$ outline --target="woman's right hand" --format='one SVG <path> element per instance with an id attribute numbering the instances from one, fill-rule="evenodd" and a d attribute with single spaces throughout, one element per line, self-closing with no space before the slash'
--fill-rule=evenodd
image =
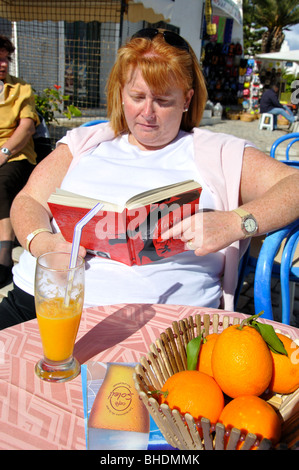
<path id="1" fill-rule="evenodd" d="M 32 255 L 36 258 L 41 255 L 48 252 L 58 251 L 63 252 L 71 252 L 72 247 L 71 243 L 65 240 L 60 232 L 54 234 L 47 232 L 41 232 L 36 235 L 33 239 L 30 244 L 30 251 Z M 84 258 L 86 255 L 86 249 L 80 245 L 78 254 Z"/>

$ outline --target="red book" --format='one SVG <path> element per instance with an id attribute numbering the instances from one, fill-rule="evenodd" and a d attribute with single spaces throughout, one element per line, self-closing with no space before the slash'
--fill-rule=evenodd
<path id="1" fill-rule="evenodd" d="M 124 206 L 120 206 L 107 202 L 85 197 L 59 189 L 49 197 L 48 204 L 53 216 L 57 223 L 62 234 L 67 241 L 72 242 L 75 226 L 97 203 L 102 202 L 103 207 L 82 229 L 80 244 L 86 248 L 89 253 L 121 262 L 128 265 L 143 265 L 169 257 L 185 251 L 185 244 L 179 239 L 161 240 L 160 234 L 176 223 L 198 211 L 200 194 L 202 189 L 198 182 L 191 180 L 181 182 L 144 192 L 130 198 Z"/>

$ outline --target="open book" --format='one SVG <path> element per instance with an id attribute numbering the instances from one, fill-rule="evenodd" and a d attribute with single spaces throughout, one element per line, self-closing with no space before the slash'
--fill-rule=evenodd
<path id="1" fill-rule="evenodd" d="M 86 248 L 89 253 L 99 256 L 122 262 L 128 265 L 142 265 L 165 258 L 184 251 L 186 245 L 179 239 L 161 240 L 161 233 L 176 223 L 195 213 L 198 209 L 200 194 L 202 189 L 199 183 L 191 180 L 181 182 L 140 193 L 130 198 L 124 206 L 120 206 L 107 201 L 102 201 L 86 197 L 59 189 L 49 197 L 48 204 L 54 218 L 62 234 L 67 241 L 72 242 L 75 225 L 99 202 L 103 203 L 103 207 L 87 224 L 82 231 L 80 244 Z"/>

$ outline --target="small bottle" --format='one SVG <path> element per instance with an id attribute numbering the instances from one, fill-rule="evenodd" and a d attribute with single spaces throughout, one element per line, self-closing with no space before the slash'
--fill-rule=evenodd
<path id="1" fill-rule="evenodd" d="M 120 450 L 146 450 L 148 445 L 150 420 L 149 414 L 141 400 L 135 388 L 133 377 L 134 367 L 126 364 L 110 363 L 108 365 L 106 374 L 103 382 L 95 398 L 88 420 L 88 449 L 93 450 L 107 449 Z"/>

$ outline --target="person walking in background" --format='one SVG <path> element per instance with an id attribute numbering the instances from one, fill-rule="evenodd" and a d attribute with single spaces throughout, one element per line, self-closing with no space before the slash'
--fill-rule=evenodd
<path id="1" fill-rule="evenodd" d="M 287 119 L 291 124 L 296 121 L 296 118 L 291 111 L 286 105 L 281 104 L 278 98 L 279 86 L 279 82 L 274 82 L 271 87 L 264 92 L 261 98 L 260 103 L 260 111 L 263 115 L 263 113 L 268 113 L 273 114 L 274 118 L 274 129 L 277 129 L 277 115 L 281 115 Z"/>
<path id="2" fill-rule="evenodd" d="M 15 236 L 10 219 L 10 210 L 12 202 L 17 193 L 23 188 L 36 163 L 36 154 L 32 137 L 39 122 L 39 118 L 36 111 L 34 97 L 31 86 L 24 81 L 8 74 L 9 64 L 15 47 L 7 37 L 0 35 L 0 198 L 1 202 L 0 209 L 0 288 L 8 284 L 12 278 L 12 251 L 14 244 Z"/>

